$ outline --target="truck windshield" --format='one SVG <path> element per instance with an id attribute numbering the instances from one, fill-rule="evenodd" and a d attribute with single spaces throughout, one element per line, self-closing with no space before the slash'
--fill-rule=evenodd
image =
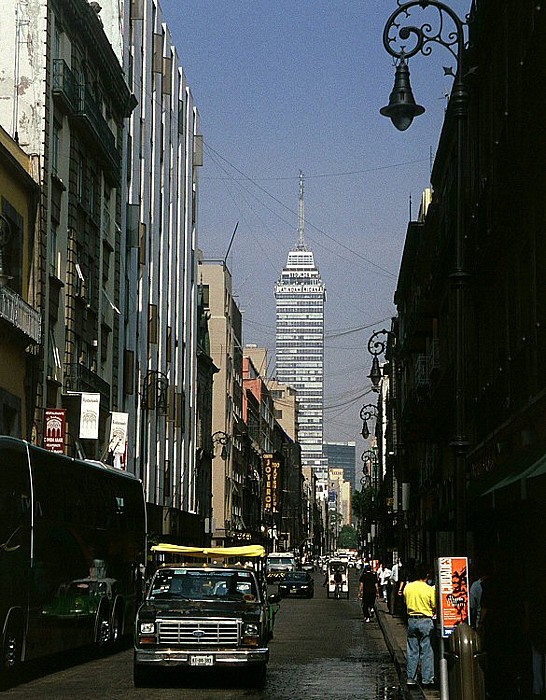
<path id="1" fill-rule="evenodd" d="M 221 598 L 233 600 L 244 600 L 248 602 L 256 601 L 258 596 L 254 578 L 250 572 L 208 571 L 197 571 L 181 568 L 158 571 L 153 579 L 148 597 L 149 601 L 160 598 L 199 599 L 212 599 Z"/>

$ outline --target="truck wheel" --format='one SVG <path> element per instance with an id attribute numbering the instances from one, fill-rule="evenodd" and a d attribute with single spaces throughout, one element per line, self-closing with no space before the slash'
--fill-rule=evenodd
<path id="1" fill-rule="evenodd" d="M 133 670 L 133 682 L 135 687 L 146 687 L 149 683 L 150 677 L 149 673 L 149 669 L 145 668 L 138 664 L 134 663 Z"/>
<path id="2" fill-rule="evenodd" d="M 108 612 L 104 606 L 99 611 L 97 615 L 95 633 L 95 645 L 99 654 L 105 653 L 111 640 L 111 634 L 109 617 Z"/>
<path id="3" fill-rule="evenodd" d="M 261 688 L 265 683 L 267 675 L 267 666 L 264 662 L 255 666 L 251 669 L 250 676 L 250 682 L 253 687 Z"/>

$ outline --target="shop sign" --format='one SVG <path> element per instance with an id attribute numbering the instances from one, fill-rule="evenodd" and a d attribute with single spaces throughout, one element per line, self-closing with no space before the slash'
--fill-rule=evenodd
<path id="1" fill-rule="evenodd" d="M 65 450 L 66 422 L 66 409 L 58 409 L 46 408 L 44 414 L 44 429 L 43 444 L 44 448 L 50 451 L 64 454 Z"/>
<path id="2" fill-rule="evenodd" d="M 263 461 L 265 485 L 264 496 L 264 512 L 278 513 L 279 491 L 279 480 L 280 462 L 274 459 L 272 454 L 263 454 Z"/>

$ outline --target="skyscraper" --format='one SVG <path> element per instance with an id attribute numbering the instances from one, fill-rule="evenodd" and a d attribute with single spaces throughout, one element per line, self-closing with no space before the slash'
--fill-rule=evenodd
<path id="1" fill-rule="evenodd" d="M 314 261 L 313 253 L 306 247 L 304 237 L 304 174 L 300 172 L 298 231 L 298 240 L 296 248 L 288 253 L 287 262 L 275 287 L 276 311 L 276 380 L 296 388 L 299 404 L 299 423 L 298 438 L 302 451 L 302 467 L 311 467 L 316 473 L 319 481 L 327 484 L 327 463 L 323 453 L 324 319 L 324 306 L 326 298 L 326 290 Z"/>

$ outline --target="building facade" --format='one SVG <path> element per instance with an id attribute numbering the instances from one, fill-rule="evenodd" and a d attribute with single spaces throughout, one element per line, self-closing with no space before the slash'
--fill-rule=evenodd
<path id="1" fill-rule="evenodd" d="M 34 428 L 35 442 L 43 444 L 45 408 L 66 410 L 66 450 L 97 459 L 108 444 L 107 425 L 111 410 L 119 410 L 122 364 L 121 276 L 124 242 L 124 199 L 122 158 L 126 137 L 125 124 L 134 104 L 120 61 L 103 29 L 99 6 L 80 0 L 31 0 L 25 3 L 9 0 L 2 7 L 6 30 L 0 51 L 0 69 L 5 77 L 0 88 L 0 123 L 25 151 L 35 155 L 40 167 L 37 176 L 41 191 L 38 220 L 33 246 L 32 279 L 32 303 L 43 316 Z M 80 430 L 81 395 L 89 393 L 98 399 L 90 438 Z"/>
<path id="2" fill-rule="evenodd" d="M 327 481 L 327 467 L 323 452 L 324 346 L 324 309 L 326 297 L 326 290 L 314 261 L 313 253 L 307 249 L 304 238 L 303 191 L 303 176 L 300 176 L 300 197 L 298 243 L 295 250 L 289 252 L 287 262 L 275 287 L 276 313 L 276 380 L 290 386 L 296 390 L 298 399 L 298 438 L 302 451 L 302 465 L 316 470 L 324 495 Z"/>
<path id="3" fill-rule="evenodd" d="M 39 201 L 39 187 L 33 176 L 36 166 L 33 158 L 26 154 L 4 130 L 0 128 L 0 247 L 0 433 L 30 440 L 33 436 L 34 414 L 37 386 L 39 379 L 39 345 L 41 341 L 41 314 L 27 301 L 32 297 L 35 227 Z"/>
<path id="4" fill-rule="evenodd" d="M 123 43 L 124 63 L 136 104 L 130 119 L 127 151 L 126 240 L 121 286 L 124 321 L 122 329 L 124 380 L 120 403 L 129 415 L 128 466 L 143 479 L 149 505 L 150 531 L 158 535 L 169 535 L 181 542 L 201 541 L 204 536 L 204 517 L 200 511 L 197 439 L 197 351 L 198 317 L 197 279 L 198 173 L 202 160 L 199 116 L 176 49 L 158 3 L 154 0 L 139 0 L 125 4 Z"/>
<path id="5" fill-rule="evenodd" d="M 246 473 L 243 445 L 245 430 L 243 415 L 243 384 L 242 315 L 233 295 L 231 274 L 224 261 L 214 261 L 200 260 L 198 274 L 203 296 L 203 304 L 209 316 L 210 355 L 218 370 L 213 381 L 212 450 L 213 454 L 212 471 L 212 498 L 213 518 L 212 541 L 217 547 L 240 543 L 240 534 L 247 528 L 243 518 L 243 491 Z"/>

